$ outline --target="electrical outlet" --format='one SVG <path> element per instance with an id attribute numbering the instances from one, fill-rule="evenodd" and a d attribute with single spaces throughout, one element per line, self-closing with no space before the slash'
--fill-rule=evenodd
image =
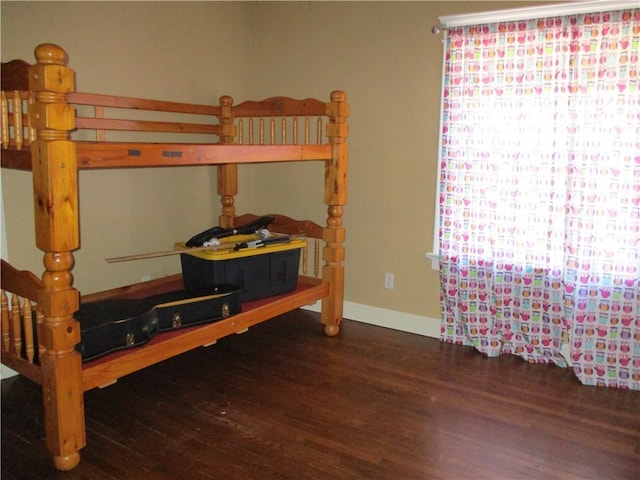
<path id="1" fill-rule="evenodd" d="M 385 273 L 384 281 L 384 285 L 386 289 L 393 289 L 394 287 L 394 274 L 392 273 Z"/>

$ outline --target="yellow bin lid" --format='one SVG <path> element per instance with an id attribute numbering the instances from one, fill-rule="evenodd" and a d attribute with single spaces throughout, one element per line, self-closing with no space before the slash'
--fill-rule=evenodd
<path id="1" fill-rule="evenodd" d="M 174 250 L 184 250 L 184 253 L 200 258 L 213 261 L 226 260 L 285 251 L 304 248 L 308 244 L 304 238 L 293 238 L 287 242 L 268 244 L 261 247 L 257 247 L 243 248 L 239 250 L 234 250 L 235 245 L 239 243 L 254 241 L 256 240 L 256 236 L 239 235 L 224 238 L 222 244 L 218 246 L 212 246 L 210 250 L 200 250 L 193 252 L 189 252 L 190 248 L 186 246 L 184 242 L 178 242 L 174 244 Z"/>

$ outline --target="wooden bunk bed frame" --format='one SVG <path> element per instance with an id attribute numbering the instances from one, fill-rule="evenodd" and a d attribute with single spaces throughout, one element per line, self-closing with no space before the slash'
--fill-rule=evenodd
<path id="1" fill-rule="evenodd" d="M 231 96 L 221 96 L 219 106 L 189 104 L 74 92 L 75 72 L 67 66 L 67 54 L 61 47 L 46 43 L 35 48 L 35 65 L 16 60 L 2 65 L 2 167 L 33 171 L 36 246 L 44 253 L 44 271 L 41 277 L 27 271 L 21 271 L 2 260 L 2 363 L 43 386 L 46 443 L 58 470 L 71 470 L 81 461 L 79 452 L 86 444 L 82 392 L 115 382 L 118 378 L 184 352 L 205 345 L 286 312 L 321 300 L 321 321 L 328 336 L 338 334 L 343 312 L 345 237 L 342 216 L 347 194 L 347 126 L 348 106 L 344 92 L 332 91 L 328 103 L 313 99 L 297 100 L 280 97 L 234 105 Z M 297 288 L 294 292 L 245 303 L 241 312 L 222 321 L 160 334 L 146 345 L 111 354 L 84 364 L 74 346 L 80 342 L 80 324 L 73 318 L 81 303 L 112 298 L 135 298 L 182 288 L 182 278 L 180 274 L 81 297 L 73 282 L 74 250 L 79 249 L 78 169 L 90 169 L 201 165 L 217 166 L 217 188 L 221 203 L 220 226 L 229 227 L 255 219 L 256 215 L 237 216 L 233 199 L 237 193 L 237 172 L 238 164 L 319 160 L 325 164 L 324 199 L 328 214 L 326 227 L 277 215 L 273 229 L 282 233 L 299 234 L 325 242 L 321 254 L 323 265 L 319 268 L 320 247 L 315 248 L 315 260 L 307 259 L 306 249 Z M 106 141 L 104 131 L 158 132 L 217 135 L 218 143 L 155 143 Z M 112 119 L 108 114 L 113 108 L 175 113 L 178 121 Z M 71 132 L 77 129 L 92 130 L 96 141 L 72 140 Z M 207 120 L 199 124 L 179 121 L 184 114 L 204 116 Z M 75 108 L 92 111 L 91 115 L 79 116 Z M 314 275 L 307 275 L 306 262 L 313 264 Z M 311 141 L 316 129 L 317 141 Z"/>

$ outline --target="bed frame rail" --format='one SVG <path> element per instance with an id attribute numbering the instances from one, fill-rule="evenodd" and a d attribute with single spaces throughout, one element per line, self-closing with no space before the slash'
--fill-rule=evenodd
<path id="1" fill-rule="evenodd" d="M 161 101 L 145 99 L 74 92 L 67 95 L 67 101 L 76 108 L 76 131 L 88 130 L 94 132 L 96 141 L 102 142 L 107 141 L 105 131 L 136 132 L 149 132 L 183 134 L 206 134 L 202 142 L 211 143 L 211 135 L 221 136 L 223 130 L 217 119 L 221 111 L 221 107 L 185 103 Z M 182 114 L 193 121 L 175 121 L 176 114 Z M 171 121 L 162 121 L 162 114 L 171 114 Z"/>

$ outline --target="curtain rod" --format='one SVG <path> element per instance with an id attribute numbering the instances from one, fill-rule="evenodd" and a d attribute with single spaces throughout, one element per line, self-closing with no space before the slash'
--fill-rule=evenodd
<path id="1" fill-rule="evenodd" d="M 476 13 L 445 16 L 440 16 L 439 19 L 442 26 L 446 28 L 469 25 L 510 21 L 585 13 L 594 13 L 604 11 L 613 11 L 617 10 L 638 8 L 640 4 L 637 0 L 591 0 L 559 4 L 543 5 L 511 9 L 489 11 Z"/>

